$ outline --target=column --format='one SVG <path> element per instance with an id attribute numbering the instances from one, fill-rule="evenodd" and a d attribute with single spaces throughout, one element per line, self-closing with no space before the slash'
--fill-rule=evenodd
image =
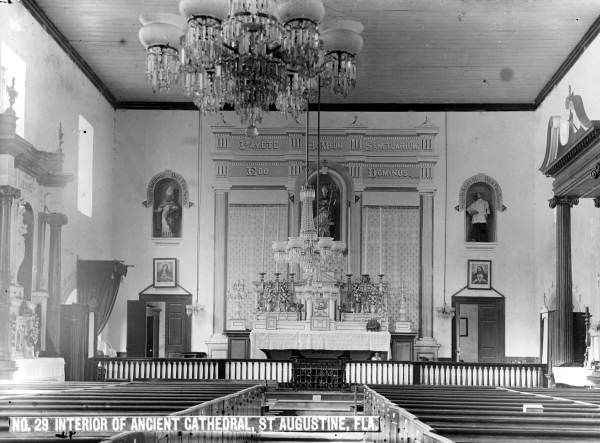
<path id="1" fill-rule="evenodd" d="M 434 188 L 430 186 L 419 188 L 420 204 L 420 307 L 418 339 L 415 345 L 415 360 L 425 359 L 432 360 L 437 360 L 437 353 L 440 346 L 433 337 L 433 230 Z"/>
<path id="2" fill-rule="evenodd" d="M 20 197 L 20 190 L 9 186 L 0 186 L 0 379 L 5 379 L 10 378 L 10 371 L 17 369 L 11 361 L 10 330 L 10 288 L 11 278 L 10 274 L 11 244 L 11 233 L 12 207 L 14 199 Z"/>
<path id="3" fill-rule="evenodd" d="M 209 358 L 227 358 L 227 338 L 223 333 L 225 328 L 226 314 L 227 268 L 227 244 L 228 222 L 228 189 L 215 189 L 214 201 L 215 207 L 214 244 L 214 283 L 213 306 L 213 335 L 206 342 L 209 354 Z"/>
<path id="4" fill-rule="evenodd" d="M 46 315 L 46 341 L 45 356 L 58 356 L 60 353 L 60 313 L 62 292 L 61 283 L 61 242 L 62 226 L 66 224 L 68 220 L 66 215 L 61 213 L 50 213 L 45 216 L 50 229 L 49 261 L 48 268 L 48 297 Z"/>
<path id="5" fill-rule="evenodd" d="M 573 362 L 573 334 L 572 301 L 572 276 L 571 253 L 571 226 L 570 211 L 572 206 L 578 204 L 578 198 L 556 196 L 549 200 L 550 208 L 556 208 L 556 302 L 555 321 L 550 325 L 552 338 L 551 359 L 551 365 L 556 366 Z"/>

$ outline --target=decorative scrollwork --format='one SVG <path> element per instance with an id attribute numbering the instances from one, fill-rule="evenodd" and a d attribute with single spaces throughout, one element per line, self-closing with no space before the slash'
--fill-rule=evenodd
<path id="1" fill-rule="evenodd" d="M 595 166 L 590 172 L 591 178 L 594 179 L 598 179 L 600 176 L 600 162 L 595 165 Z"/>
<path id="2" fill-rule="evenodd" d="M 559 205 L 568 205 L 569 207 L 573 207 L 579 203 L 579 199 L 577 197 L 565 196 L 554 196 L 553 198 L 549 199 L 549 207 L 552 209 Z"/>

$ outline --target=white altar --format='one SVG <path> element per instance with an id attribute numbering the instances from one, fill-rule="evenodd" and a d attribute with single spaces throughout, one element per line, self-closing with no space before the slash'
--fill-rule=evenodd
<path id="1" fill-rule="evenodd" d="M 309 330 L 296 331 L 280 329 L 267 331 L 254 329 L 250 334 L 251 348 L 251 358 L 265 358 L 264 354 L 260 349 L 269 350 L 329 350 L 352 351 L 364 351 L 384 353 L 390 355 L 390 344 L 391 334 L 387 331 L 374 331 L 358 330 L 354 331 L 342 330 L 319 331 Z"/>

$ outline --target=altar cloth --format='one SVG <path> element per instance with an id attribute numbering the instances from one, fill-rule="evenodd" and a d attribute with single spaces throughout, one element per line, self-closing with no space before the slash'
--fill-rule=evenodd
<path id="1" fill-rule="evenodd" d="M 256 352 L 261 349 L 270 350 L 290 350 L 294 349 L 313 350 L 336 350 L 384 352 L 389 354 L 390 348 L 391 334 L 387 331 L 312 331 L 252 330 L 250 336 L 252 358 L 260 358 L 262 352 Z"/>

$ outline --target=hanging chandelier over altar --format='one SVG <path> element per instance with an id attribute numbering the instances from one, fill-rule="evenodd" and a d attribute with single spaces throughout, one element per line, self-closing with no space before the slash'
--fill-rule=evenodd
<path id="1" fill-rule="evenodd" d="M 173 14 L 150 14 L 139 17 L 142 24 L 139 37 L 147 52 L 147 78 L 154 91 L 168 90 L 180 81 L 184 91 L 203 114 L 217 111 L 225 105 L 233 106 L 243 124 L 248 126 L 247 134 L 255 137 L 258 133 L 256 127 L 262 120 L 264 114 L 274 106 L 284 114 L 296 118 L 305 111 L 312 91 L 317 88 L 317 76 L 321 76 L 321 83 L 335 94 L 346 96 L 356 83 L 356 54 L 362 49 L 363 40 L 360 34 L 363 28 L 359 22 L 343 20 L 332 21 L 325 31 L 320 29 L 326 11 L 321 0 L 180 0 L 179 5 L 180 16 Z"/>
<path id="2" fill-rule="evenodd" d="M 273 248 L 275 261 L 281 263 L 288 263 L 292 265 L 299 265 L 307 279 L 310 281 L 321 276 L 315 274 L 324 268 L 330 268 L 338 266 L 343 258 L 346 247 L 344 241 L 336 241 L 331 237 L 319 237 L 314 224 L 313 203 L 315 196 L 314 188 L 308 186 L 308 179 L 300 191 L 301 203 L 301 225 L 298 237 L 290 237 L 288 241 L 273 241 Z"/>

